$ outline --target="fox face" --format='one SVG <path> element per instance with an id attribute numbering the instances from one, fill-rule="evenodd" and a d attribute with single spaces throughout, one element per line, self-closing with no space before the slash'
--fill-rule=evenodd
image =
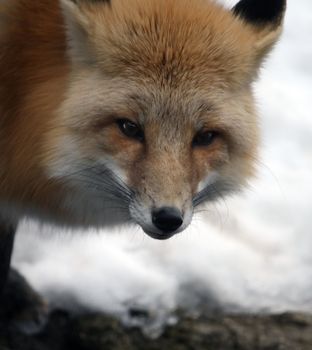
<path id="1" fill-rule="evenodd" d="M 185 229 L 191 222 L 194 210 L 199 205 L 240 189 L 254 173 L 258 147 L 258 128 L 252 92 L 252 86 L 262 61 L 279 37 L 286 1 L 242 0 L 230 11 L 209 0 L 141 0 L 77 1 L 61 0 L 61 6 L 66 28 L 67 52 L 70 63 L 64 96 L 47 128 L 43 145 L 42 167 L 49 181 L 60 184 L 62 197 L 58 205 L 69 213 L 73 220 L 81 225 L 96 226 L 135 221 L 152 238 L 165 239 Z"/>
<path id="2" fill-rule="evenodd" d="M 97 2 L 80 1 L 76 4 L 63 0 L 62 4 L 67 26 L 68 50 L 72 64 L 66 96 L 57 113 L 58 124 L 62 127 L 50 132 L 47 147 L 49 176 L 60 181 L 66 180 L 66 187 L 72 188 L 65 203 L 75 213 L 83 216 L 87 223 L 99 225 L 113 215 L 116 221 L 135 221 L 153 238 L 165 239 L 183 230 L 190 224 L 194 209 L 200 204 L 241 188 L 253 174 L 258 144 L 258 130 L 251 85 L 263 58 L 278 38 L 285 4 L 281 1 L 265 2 L 242 0 L 231 12 L 209 1 L 159 0 L 117 0 Z"/>

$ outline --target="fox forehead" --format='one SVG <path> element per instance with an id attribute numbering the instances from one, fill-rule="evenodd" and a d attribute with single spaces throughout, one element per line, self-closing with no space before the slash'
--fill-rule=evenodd
<path id="1" fill-rule="evenodd" d="M 127 78 L 134 76 L 138 79 L 148 79 L 154 83 L 175 86 L 192 81 L 196 84 L 204 84 L 208 82 L 212 85 L 226 87 L 236 87 L 251 79 L 252 63 L 254 53 L 251 29 L 245 26 L 227 10 L 213 2 L 204 0 L 191 1 L 183 0 L 145 0 L 143 6 L 140 0 L 113 0 L 109 7 L 100 2 L 86 5 L 85 13 L 90 40 L 89 46 L 97 65 L 106 76 L 123 76 Z"/>
<path id="2" fill-rule="evenodd" d="M 73 75 L 66 99 L 60 110 L 72 127 L 87 128 L 104 123 L 106 118 L 113 117 L 128 118 L 138 122 L 142 125 L 153 122 L 162 122 L 192 125 L 194 129 L 201 128 L 207 121 L 227 127 L 231 126 L 231 120 L 226 120 L 226 110 L 231 109 L 232 118 L 237 114 L 239 115 L 244 108 L 244 103 L 250 104 L 249 94 L 244 91 L 228 91 L 221 89 L 211 88 L 210 84 L 195 87 L 192 83 L 175 87 L 165 86 L 161 87 L 148 81 L 142 82 L 135 79 L 126 79 L 122 77 L 110 78 L 105 77 L 98 71 L 91 72 L 85 71 Z M 232 121 L 237 124 L 237 120 Z"/>

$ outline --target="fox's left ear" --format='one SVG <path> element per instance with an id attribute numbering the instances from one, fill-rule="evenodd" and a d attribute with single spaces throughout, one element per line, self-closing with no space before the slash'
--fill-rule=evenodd
<path id="1" fill-rule="evenodd" d="M 286 0 L 241 0 L 232 10 L 234 15 L 242 20 L 253 29 L 255 36 L 255 51 L 260 60 L 269 51 L 276 42 L 280 35 L 281 34 L 283 21 L 286 8 Z"/>

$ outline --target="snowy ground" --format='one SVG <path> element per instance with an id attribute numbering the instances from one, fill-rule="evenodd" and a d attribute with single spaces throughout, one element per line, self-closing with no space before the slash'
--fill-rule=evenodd
<path id="1" fill-rule="evenodd" d="M 312 313 L 312 120 L 310 104 L 312 97 L 312 0 L 290 0 L 284 36 L 263 71 L 262 78 L 256 87 L 263 128 L 263 153 L 259 179 L 253 183 L 253 188 L 244 195 L 209 208 L 206 214 L 195 219 L 190 230 L 167 242 L 153 241 L 137 230 L 98 234 L 90 233 L 68 235 L 55 234 L 52 229 L 39 227 L 32 223 L 23 223 L 18 237 L 13 263 L 40 292 L 48 296 L 52 301 L 77 303 L 101 310 L 122 314 L 130 306 L 147 307 L 160 317 L 179 305 L 198 307 L 198 302 L 205 299 L 208 308 L 220 307 L 230 311 L 244 310 L 276 312 L 286 310 L 301 310 Z"/>

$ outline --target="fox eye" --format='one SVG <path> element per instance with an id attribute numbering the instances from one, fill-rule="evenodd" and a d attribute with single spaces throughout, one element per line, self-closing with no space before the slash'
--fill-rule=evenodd
<path id="1" fill-rule="evenodd" d="M 214 131 L 201 131 L 196 134 L 193 140 L 192 145 L 194 147 L 199 147 L 210 146 L 215 140 L 218 135 L 218 133 Z"/>
<path id="2" fill-rule="evenodd" d="M 133 122 L 127 119 L 119 119 L 118 121 L 117 119 L 117 124 L 122 133 L 128 137 L 139 141 L 142 142 L 144 141 L 144 133 L 140 126 Z"/>

